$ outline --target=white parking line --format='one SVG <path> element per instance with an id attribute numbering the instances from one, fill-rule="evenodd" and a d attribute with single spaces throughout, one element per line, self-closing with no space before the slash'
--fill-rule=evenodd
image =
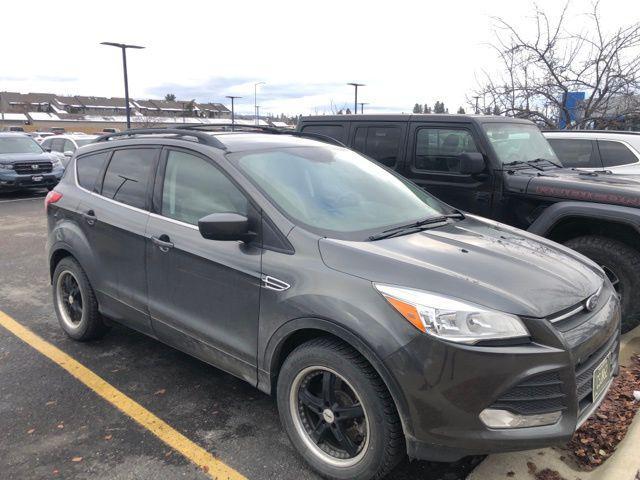
<path id="1" fill-rule="evenodd" d="M 41 196 L 17 199 L 4 200 L 0 200 L 0 203 L 7 203 L 24 201 L 33 200 L 42 200 L 44 199 L 44 195 Z"/>

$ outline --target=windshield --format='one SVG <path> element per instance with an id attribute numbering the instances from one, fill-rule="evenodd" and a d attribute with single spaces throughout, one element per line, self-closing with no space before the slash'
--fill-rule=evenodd
<path id="1" fill-rule="evenodd" d="M 42 148 L 31 137 L 19 135 L 14 136 L 0 137 L 0 154 L 8 154 L 31 153 L 39 154 L 43 152 Z"/>
<path id="2" fill-rule="evenodd" d="M 361 239 L 390 227 L 409 223 L 443 214 L 446 207 L 420 188 L 355 152 L 339 147 L 323 146 L 319 147 L 299 147 L 233 154 L 229 156 L 239 167 L 274 203 L 288 217 L 321 235 L 338 238 Z"/>
<path id="3" fill-rule="evenodd" d="M 552 148 L 540 131 L 536 125 L 515 123 L 484 123 L 483 128 L 487 135 L 501 163 L 506 164 L 513 162 L 525 162 L 538 159 L 545 159 L 550 160 L 556 163 L 560 163 Z"/>

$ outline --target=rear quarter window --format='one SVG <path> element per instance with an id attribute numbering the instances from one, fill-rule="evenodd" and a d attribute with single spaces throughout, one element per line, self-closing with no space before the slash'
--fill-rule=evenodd
<path id="1" fill-rule="evenodd" d="M 302 131 L 306 133 L 310 133 L 322 135 L 330 137 L 343 143 L 345 143 L 346 139 L 345 129 L 343 125 L 313 125 L 309 125 L 303 126 Z"/>
<path id="2" fill-rule="evenodd" d="M 548 140 L 560 161 L 564 167 L 573 168 L 597 168 L 601 166 L 598 164 L 594 154 L 594 141 L 585 139 L 571 139 L 549 138 Z"/>
<path id="3" fill-rule="evenodd" d="M 89 191 L 96 191 L 96 185 L 100 172 L 102 171 L 111 151 L 105 151 L 83 156 L 76 159 L 76 165 L 77 177 L 79 185 Z"/>
<path id="4" fill-rule="evenodd" d="M 611 167 L 630 164 L 638 162 L 638 159 L 632 151 L 627 146 L 620 142 L 612 141 L 598 140 L 598 144 L 603 167 Z"/>
<path id="5" fill-rule="evenodd" d="M 137 208 L 143 209 L 147 208 L 147 192 L 157 154 L 157 149 L 136 148 L 138 149 L 124 149 L 114 151 L 110 162 L 105 173 L 101 194 L 106 197 Z"/>

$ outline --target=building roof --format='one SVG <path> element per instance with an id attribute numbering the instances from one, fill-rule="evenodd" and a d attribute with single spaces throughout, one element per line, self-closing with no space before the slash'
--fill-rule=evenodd
<path id="1" fill-rule="evenodd" d="M 35 105 L 42 104 L 46 104 L 50 103 L 55 96 L 55 94 L 39 93 L 29 93 L 25 94 L 17 92 L 10 92 L 4 91 L 0 93 L 0 98 L 5 102 L 12 104 L 30 104 Z"/>
<path id="2" fill-rule="evenodd" d="M 177 111 L 181 112 L 186 110 L 188 106 L 193 100 L 178 100 L 174 101 L 162 100 L 151 99 L 150 102 L 156 106 L 159 110 L 168 111 Z M 194 110 L 198 110 L 197 104 L 194 101 Z"/>
<path id="3" fill-rule="evenodd" d="M 220 103 L 217 103 L 209 102 L 207 103 L 200 103 L 196 104 L 200 107 L 201 110 L 210 111 L 218 113 L 223 113 L 230 112 L 230 111 L 227 107 Z"/>
<path id="4" fill-rule="evenodd" d="M 126 103 L 124 98 L 116 97 L 106 98 L 108 97 L 82 96 L 76 96 L 75 98 L 80 102 L 87 108 L 97 108 L 112 109 L 117 108 L 126 109 Z"/>

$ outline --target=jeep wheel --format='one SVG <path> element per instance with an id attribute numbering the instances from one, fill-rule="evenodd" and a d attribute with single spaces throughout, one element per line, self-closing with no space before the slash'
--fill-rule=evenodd
<path id="1" fill-rule="evenodd" d="M 69 337 L 79 341 L 87 341 L 102 337 L 109 329 L 99 313 L 97 301 L 94 292 L 84 271 L 76 260 L 70 257 L 66 257 L 59 262 L 55 269 L 53 279 L 53 303 L 61 327 Z"/>
<path id="2" fill-rule="evenodd" d="M 405 455 L 404 437 L 399 417 L 392 399 L 383 382 L 366 360 L 350 347 L 340 341 L 327 338 L 320 338 L 306 343 L 295 349 L 286 359 L 279 374 L 277 390 L 277 402 L 282 423 L 292 443 L 307 462 L 325 478 L 336 480 L 365 480 L 382 478 L 390 472 Z"/>
<path id="3" fill-rule="evenodd" d="M 602 267 L 621 298 L 622 320 L 622 333 L 627 332 L 640 324 L 640 252 L 619 241 L 610 238 L 599 236 L 582 236 L 570 240 L 565 243 L 566 246 L 575 250 L 591 259 Z"/>

